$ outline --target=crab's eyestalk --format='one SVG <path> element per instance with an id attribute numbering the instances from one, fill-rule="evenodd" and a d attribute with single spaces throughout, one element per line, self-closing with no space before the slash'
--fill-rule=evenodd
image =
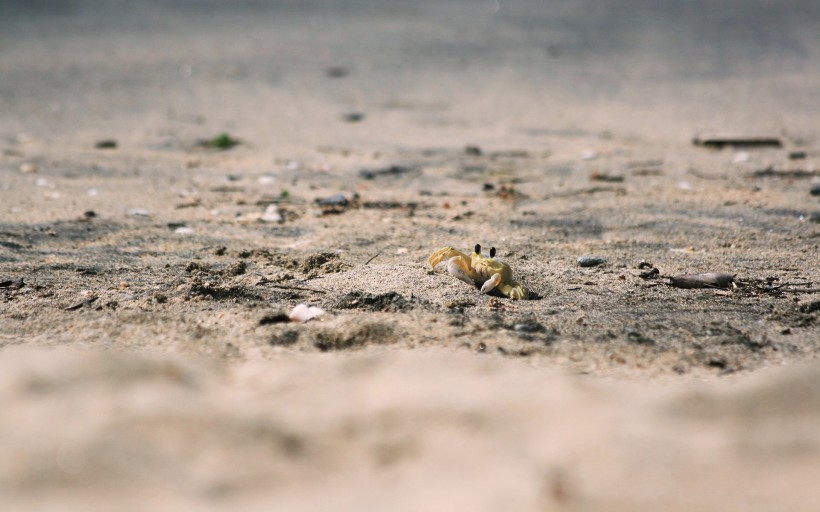
<path id="1" fill-rule="evenodd" d="M 481 254 L 481 248 L 480 244 L 476 244 L 474 248 L 475 253 L 479 255 Z"/>
<path id="2" fill-rule="evenodd" d="M 494 247 L 492 247 L 489 254 L 490 254 L 490 258 L 494 258 L 496 254 L 496 248 Z"/>

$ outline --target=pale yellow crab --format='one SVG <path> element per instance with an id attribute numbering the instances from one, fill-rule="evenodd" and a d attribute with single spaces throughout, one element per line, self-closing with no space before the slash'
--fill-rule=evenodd
<path id="1" fill-rule="evenodd" d="M 477 243 L 473 253 L 469 256 L 451 247 L 445 247 L 436 251 L 429 257 L 428 262 L 433 269 L 443 261 L 447 260 L 447 270 L 449 274 L 473 286 L 481 286 L 481 293 L 488 293 L 495 288 L 504 295 L 514 300 L 527 299 L 529 295 L 528 291 L 520 284 L 513 280 L 511 268 L 505 263 L 494 259 L 496 252 L 495 247 L 491 248 L 488 256 L 481 253 L 481 246 Z"/>

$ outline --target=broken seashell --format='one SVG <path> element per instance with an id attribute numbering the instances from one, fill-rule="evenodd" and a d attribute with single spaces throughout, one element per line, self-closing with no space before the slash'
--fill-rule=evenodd
<path id="1" fill-rule="evenodd" d="M 289 316 L 290 321 L 305 322 L 322 315 L 326 313 L 322 308 L 301 303 L 294 307 Z"/>

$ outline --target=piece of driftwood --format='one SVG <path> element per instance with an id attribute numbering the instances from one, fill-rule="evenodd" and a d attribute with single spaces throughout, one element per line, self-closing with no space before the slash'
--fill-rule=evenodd
<path id="1" fill-rule="evenodd" d="M 691 289 L 696 288 L 728 288 L 732 286 L 734 282 L 734 274 L 723 272 L 717 272 L 715 273 L 689 274 L 669 277 L 669 284 L 674 287 Z"/>
<path id="2" fill-rule="evenodd" d="M 764 135 L 756 135 L 725 133 L 703 133 L 695 136 L 692 141 L 694 145 L 719 149 L 727 146 L 734 147 L 774 147 L 778 148 L 782 147 L 782 143 L 779 137 Z"/>

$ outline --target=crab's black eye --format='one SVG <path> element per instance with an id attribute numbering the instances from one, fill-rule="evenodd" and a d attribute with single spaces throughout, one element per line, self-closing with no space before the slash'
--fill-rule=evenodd
<path id="1" fill-rule="evenodd" d="M 493 258 L 494 258 L 496 254 L 496 250 L 495 247 L 492 247 L 490 251 L 490 257 Z"/>
<path id="2" fill-rule="evenodd" d="M 476 254 L 478 254 L 480 255 L 481 248 L 480 244 L 476 244 L 474 249 Z"/>

